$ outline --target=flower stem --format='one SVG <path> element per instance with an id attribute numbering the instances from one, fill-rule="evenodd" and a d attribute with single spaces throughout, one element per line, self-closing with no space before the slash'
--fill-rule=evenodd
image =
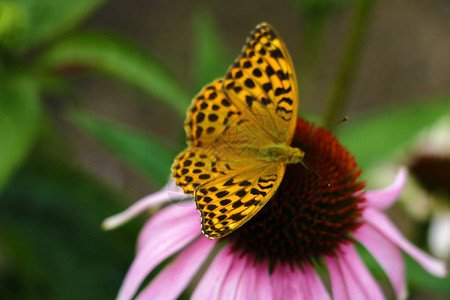
<path id="1" fill-rule="evenodd" d="M 356 67 L 360 57 L 365 35 L 369 24 L 371 11 L 373 6 L 374 0 L 354 0 L 354 6 L 355 4 L 351 27 L 343 51 L 334 81 L 331 85 L 326 102 L 326 109 L 324 115 L 324 124 L 326 129 L 333 125 L 340 116 L 342 108 L 345 106 L 348 100 L 348 92 L 355 75 Z"/>
<path id="2" fill-rule="evenodd" d="M 310 94 L 316 87 L 317 67 L 319 60 L 319 51 L 324 31 L 329 20 L 330 12 L 316 9 L 314 8 L 303 8 L 301 17 L 302 23 L 301 25 L 304 30 L 304 34 L 302 42 L 301 41 L 302 49 L 300 63 L 300 68 L 298 68 L 298 83 L 300 84 L 301 94 L 301 98 L 306 99 L 310 98 Z"/>

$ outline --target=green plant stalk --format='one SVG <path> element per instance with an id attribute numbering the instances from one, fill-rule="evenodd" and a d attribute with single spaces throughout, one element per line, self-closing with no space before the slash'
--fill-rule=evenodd
<path id="1" fill-rule="evenodd" d="M 303 51 L 301 53 L 300 68 L 297 68 L 297 76 L 302 98 L 309 95 L 311 90 L 314 90 L 316 81 L 315 79 L 316 75 L 320 44 L 322 40 L 324 28 L 329 18 L 328 12 L 321 14 L 312 9 L 304 10 L 302 17 L 304 21 L 304 35 L 302 43 L 302 47 Z"/>
<path id="2" fill-rule="evenodd" d="M 330 88 L 327 98 L 325 112 L 323 116 L 325 129 L 331 127 L 337 120 L 340 117 L 342 110 L 346 105 L 348 101 L 348 93 L 354 78 L 357 65 L 359 61 L 370 19 L 370 16 L 373 6 L 375 0 L 354 0 L 355 9 L 350 30 L 340 61 L 335 78 Z"/>

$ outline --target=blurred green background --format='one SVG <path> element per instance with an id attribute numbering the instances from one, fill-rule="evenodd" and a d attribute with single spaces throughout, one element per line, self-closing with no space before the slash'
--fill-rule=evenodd
<path id="1" fill-rule="evenodd" d="M 183 122 L 187 105 L 202 86 L 223 75 L 239 52 L 247 35 L 259 22 L 266 21 L 275 27 L 287 46 L 296 68 L 300 97 L 300 116 L 328 126 L 349 114 L 351 121 L 335 129 L 342 141 L 355 155 L 366 177 L 379 162 L 387 161 L 422 130 L 450 113 L 450 2 L 446 0 L 417 1 L 327 0 L 266 1 L 78 0 L 0 0 L 0 299 L 113 299 L 133 258 L 136 237 L 147 215 L 115 231 L 105 233 L 100 227 L 103 219 L 124 209 L 138 199 L 161 187 L 169 179 L 169 168 L 176 153 L 184 148 Z M 412 299 L 444 299 L 450 295 L 450 279 L 434 279 L 407 257 L 407 270 Z M 391 212 L 394 221 L 417 244 L 426 250 L 427 221 L 415 221 L 397 204 Z M 389 291 L 386 279 L 374 261 L 367 258 L 373 272 Z"/>

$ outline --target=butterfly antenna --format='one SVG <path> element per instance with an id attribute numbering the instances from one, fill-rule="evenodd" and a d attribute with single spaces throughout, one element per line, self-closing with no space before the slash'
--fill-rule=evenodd
<path id="1" fill-rule="evenodd" d="M 334 128 L 348 120 L 349 118 L 350 117 L 346 116 L 345 117 L 336 123 L 328 129 L 328 131 L 332 131 Z M 327 131 L 322 131 L 319 135 L 315 136 L 310 142 L 303 147 L 301 148 L 305 149 L 315 140 L 323 135 Z"/>
<path id="2" fill-rule="evenodd" d="M 332 185 L 327 181 L 313 168 L 304 160 L 301 160 L 300 163 L 309 171 L 314 173 L 319 179 L 325 183 L 327 187 L 330 187 Z"/>
<path id="3" fill-rule="evenodd" d="M 309 171 L 314 173 L 319 179 L 325 183 L 327 187 L 330 187 L 332 185 L 327 181 L 313 168 L 305 161 L 303 159 L 300 163 Z M 335 127 L 343 123 L 349 119 L 348 115 L 347 117 L 346 115 L 345 117 L 335 124 L 329 129 L 330 131 Z M 318 135 L 306 145 L 303 147 L 302 148 L 304 149 L 308 147 L 312 142 L 313 141 L 325 133 L 327 131 L 323 131 L 322 133 Z"/>
<path id="4" fill-rule="evenodd" d="M 330 130 L 337 126 L 338 125 L 342 123 L 343 123 L 349 119 L 348 115 L 347 117 L 346 115 L 345 117 L 331 127 Z"/>

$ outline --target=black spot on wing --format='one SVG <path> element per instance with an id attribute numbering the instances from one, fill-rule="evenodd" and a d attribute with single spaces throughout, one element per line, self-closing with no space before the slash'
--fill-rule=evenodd
<path id="1" fill-rule="evenodd" d="M 248 78 L 244 81 L 245 86 L 249 88 L 254 88 L 255 86 L 255 84 L 252 79 Z"/>
<path id="2" fill-rule="evenodd" d="M 292 105 L 293 103 L 292 99 L 285 97 L 283 98 L 278 101 L 278 105 L 283 104 L 281 103 L 285 102 L 289 105 Z"/>
<path id="3" fill-rule="evenodd" d="M 237 213 L 232 215 L 231 214 L 230 219 L 237 222 L 238 221 L 242 220 L 245 216 L 240 213 Z"/>
<path id="4" fill-rule="evenodd" d="M 208 99 L 212 100 L 216 98 L 217 97 L 217 93 L 216 92 L 212 92 L 209 96 Z"/>
<path id="5" fill-rule="evenodd" d="M 250 186 L 251 184 L 251 182 L 247 181 L 243 181 L 238 185 L 241 186 Z"/>
<path id="6" fill-rule="evenodd" d="M 232 201 L 229 199 L 225 199 L 220 201 L 220 205 L 225 206 L 231 203 Z"/>
<path id="7" fill-rule="evenodd" d="M 263 105 L 267 105 L 271 103 L 271 100 L 265 97 L 263 97 L 262 96 L 261 101 Z"/>
<path id="8" fill-rule="evenodd" d="M 262 76 L 262 72 L 257 68 L 255 68 L 252 72 L 252 74 L 256 77 L 260 77 Z"/>
<path id="9" fill-rule="evenodd" d="M 267 66 L 265 71 L 268 77 L 273 76 L 271 75 L 275 74 L 275 72 L 271 66 L 269 65 Z"/>
<path id="10" fill-rule="evenodd" d="M 241 197 L 243 197 L 247 195 L 247 191 L 246 193 L 245 189 L 243 189 L 241 190 L 237 192 L 236 191 L 236 196 Z"/>
<path id="11" fill-rule="evenodd" d="M 253 101 L 255 101 L 255 98 L 251 96 L 247 95 L 246 96 L 246 102 L 249 108 L 250 106 L 251 108 Z"/>
<path id="12" fill-rule="evenodd" d="M 222 99 L 221 102 L 222 105 L 228 107 L 232 104 L 226 99 Z"/>
<path id="13" fill-rule="evenodd" d="M 205 114 L 201 112 L 199 112 L 196 117 L 196 122 L 199 123 L 203 122 L 203 121 L 205 118 Z"/>
<path id="14" fill-rule="evenodd" d="M 274 49 L 276 50 L 271 50 L 270 52 L 270 56 L 276 59 L 277 58 L 283 58 L 283 55 L 281 51 L 279 50 L 281 49 Z"/>
<path id="15" fill-rule="evenodd" d="M 289 85 L 289 87 L 285 89 L 283 88 L 277 88 L 275 91 L 275 96 L 277 96 L 291 92 L 291 88 Z"/>
<path id="16" fill-rule="evenodd" d="M 237 208 L 242 206 L 245 204 L 240 200 L 237 201 L 232 204 L 233 209 L 234 208 Z"/>
<path id="17" fill-rule="evenodd" d="M 221 191 L 215 194 L 217 198 L 222 198 L 228 195 L 229 193 L 229 191 Z"/>
<path id="18" fill-rule="evenodd" d="M 264 84 L 262 85 L 264 86 L 262 86 L 265 92 L 268 93 L 273 87 L 271 83 L 269 82 Z"/>
<path id="19" fill-rule="evenodd" d="M 259 195 L 266 196 L 267 194 L 266 192 L 258 190 L 259 189 L 253 188 L 252 188 L 250 192 L 251 194 L 256 196 Z"/>

